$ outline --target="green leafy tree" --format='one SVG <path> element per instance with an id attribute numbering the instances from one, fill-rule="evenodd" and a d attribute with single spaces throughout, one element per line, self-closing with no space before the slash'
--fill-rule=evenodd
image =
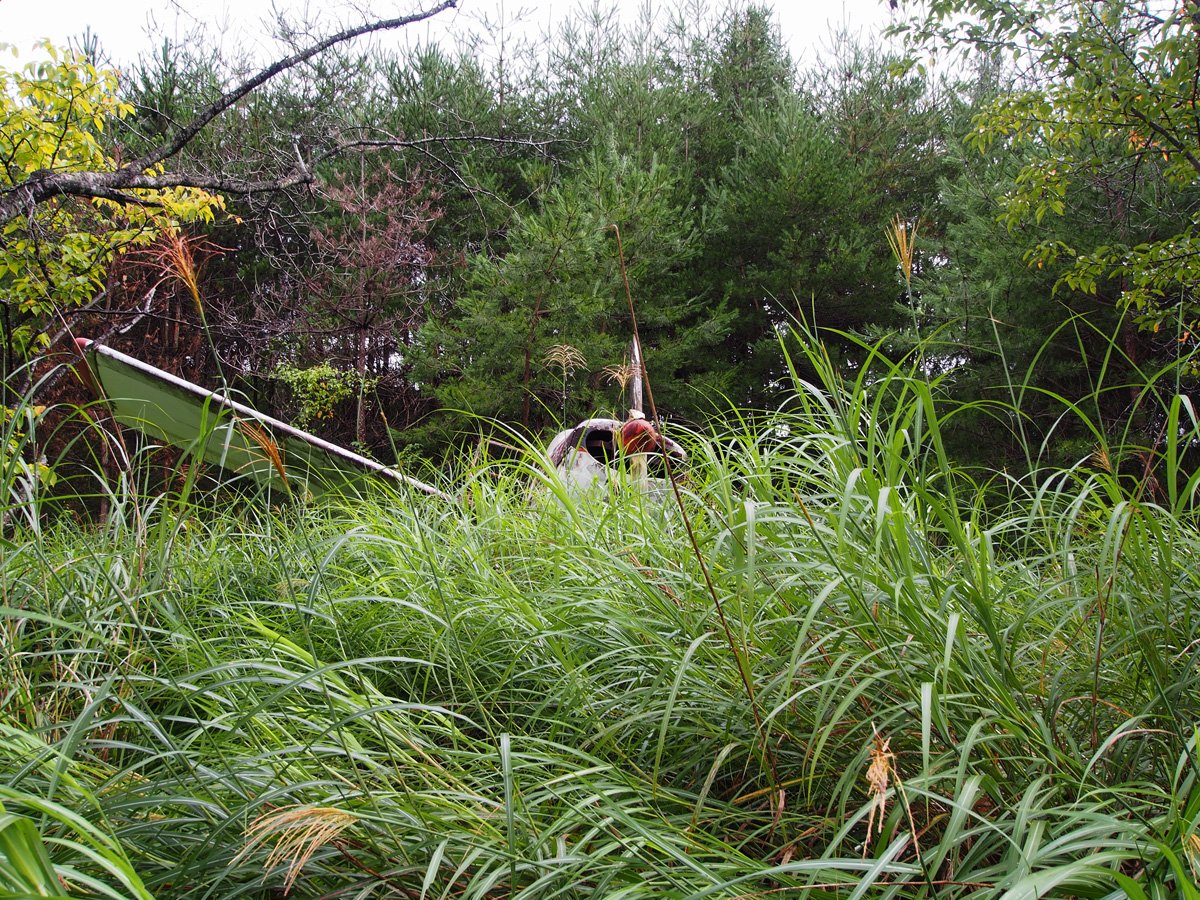
<path id="1" fill-rule="evenodd" d="M 952 142 L 948 152 L 959 170 L 942 186 L 941 241 L 929 247 L 943 262 L 926 270 L 918 283 L 927 315 L 927 336 L 937 335 L 926 359 L 929 369 L 943 375 L 939 387 L 965 406 L 947 425 L 946 441 L 958 460 L 1022 472 L 1030 462 L 1028 450 L 1049 453 L 1055 463 L 1072 464 L 1092 452 L 1086 435 L 1074 431 L 1074 418 L 1064 416 L 1066 399 L 1077 400 L 1089 395 L 1095 370 L 1105 357 L 1106 337 L 1120 334 L 1119 292 L 1107 283 L 1093 293 L 1055 286 L 1058 275 L 1050 268 L 1027 264 L 1026 255 L 1031 238 L 1079 241 L 1097 237 L 1091 211 L 1075 191 L 1065 213 L 1011 232 L 1003 220 L 998 194 L 1012 187 L 1025 159 L 1021 148 L 997 149 L 985 158 L 967 146 Z M 1108 394 L 1109 408 L 1092 418 L 1110 424 L 1129 397 Z M 1127 371 L 1119 354 L 1108 362 L 1114 378 Z M 1021 395 L 1022 417 L 1011 416 L 1004 404 L 1011 404 Z M 969 112 L 959 119 L 964 132 L 970 125 Z"/>
<path id="2" fill-rule="evenodd" d="M 1093 293 L 1106 281 L 1116 282 L 1123 301 L 1138 309 L 1143 324 L 1158 329 L 1170 318 L 1191 329 L 1200 311 L 1195 289 L 1200 279 L 1200 236 L 1197 232 L 1200 168 L 1200 118 L 1194 113 L 1200 96 L 1200 7 L 1192 0 L 1180 3 L 1128 0 L 1100 3 L 1051 0 L 933 0 L 895 30 L 905 34 L 913 47 L 958 49 L 1005 56 L 1023 70 L 1017 89 L 999 95 L 976 117 L 969 139 L 976 148 L 990 153 L 995 145 L 1018 146 L 1026 151 L 1015 179 L 1003 196 L 1001 215 L 1013 231 L 1067 211 L 1073 191 L 1121 182 L 1145 185 L 1139 202 L 1116 207 L 1133 192 L 1126 190 L 1112 196 L 1105 215 L 1117 221 L 1099 241 L 1073 242 L 1054 237 L 1029 244 L 1030 261 L 1043 266 L 1064 264 L 1059 283 Z M 1156 225 L 1176 222 L 1166 229 L 1144 227 L 1140 214 L 1146 202 L 1170 215 L 1153 217 Z"/>
<path id="3" fill-rule="evenodd" d="M 524 105 L 507 95 L 511 113 L 568 139 L 496 177 L 479 178 L 513 206 L 505 228 L 468 257 L 466 287 L 423 332 L 424 360 L 418 381 L 434 390 L 443 409 L 467 409 L 539 430 L 562 392 L 537 364 L 552 345 L 568 344 L 581 350 L 593 370 L 588 378 L 575 374 L 571 408 L 612 408 L 616 393 L 598 372 L 620 361 L 630 336 L 612 224 L 620 225 L 651 379 L 659 406 L 696 421 L 732 403 L 759 406 L 775 402 L 787 376 L 778 338 L 794 317 L 810 319 L 815 305 L 821 326 L 852 330 L 907 322 L 897 314 L 905 293 L 883 229 L 893 215 L 914 220 L 935 211 L 941 126 L 921 78 L 890 75 L 892 61 L 862 52 L 837 73 L 840 86 L 804 89 L 765 7 L 732 4 L 712 15 L 693 2 L 680 8 L 662 32 L 646 17 L 623 35 L 602 11 L 572 23 L 549 49 L 554 80 L 525 84 Z"/>
<path id="4" fill-rule="evenodd" d="M 0 290 L 3 294 L 8 366 L 12 367 L 14 356 L 36 341 L 48 316 L 57 309 L 87 304 L 102 287 L 106 271 L 114 256 L 132 247 L 147 245 L 187 221 L 210 221 L 224 201 L 202 190 L 175 185 L 166 187 L 53 191 L 40 202 L 24 203 L 24 214 L 6 216 L 0 229 Z M 0 66 L 0 207 L 22 207 L 21 200 L 63 173 L 108 172 L 121 165 L 106 139 L 114 124 L 132 113 L 132 107 L 119 98 L 117 73 L 98 69 L 82 54 L 42 45 L 48 58 L 14 70 Z"/>
<path id="5" fill-rule="evenodd" d="M 344 151 L 348 143 L 329 133 L 327 146 L 306 158 L 293 146 L 288 156 L 272 155 L 251 166 L 191 167 L 184 152 L 217 119 L 239 106 L 269 82 L 358 37 L 414 23 L 454 6 L 457 0 L 443 0 L 439 5 L 406 16 L 368 20 L 319 38 L 304 28 L 291 33 L 290 52 L 249 74 L 192 87 L 199 99 L 179 121 L 160 115 L 151 134 L 125 129 L 116 141 L 117 123 L 131 118 L 132 106 L 118 97 L 115 74 L 100 71 L 83 55 L 51 52 L 51 60 L 19 71 L 0 70 L 0 214 L 0 287 L 4 287 L 5 385 L 16 362 L 16 345 L 33 343 L 49 313 L 94 300 L 103 282 L 103 272 L 115 254 L 185 220 L 206 218 L 219 203 L 216 194 L 265 194 L 316 182 L 315 165 Z"/>
<path id="6" fill-rule="evenodd" d="M 723 12 L 712 40 L 712 55 L 704 88 L 712 100 L 697 135 L 700 176 L 706 178 L 719 177 L 720 169 L 733 160 L 744 145 L 745 127 L 751 120 L 780 107 L 781 99 L 795 93 L 795 69 L 776 26 L 770 8 L 762 5 L 732 6 Z"/>
<path id="7" fill-rule="evenodd" d="M 1031 245 L 1097 246 L 1132 231 L 1169 233 L 1185 226 L 1169 204 L 1155 204 L 1164 187 L 1150 168 L 1137 171 L 1113 167 L 1074 184 L 1064 193 L 1061 213 L 1030 219 L 1011 229 L 1004 205 L 1031 157 L 1041 151 L 1027 143 L 995 143 L 982 155 L 967 142 L 980 112 L 1011 91 L 1016 74 L 997 57 L 976 58 L 970 78 L 948 87 L 951 123 L 946 155 L 952 172 L 941 186 L 940 237 L 927 250 L 938 262 L 924 270 L 918 284 L 927 318 L 941 348 L 927 356 L 930 369 L 942 375 L 941 388 L 966 405 L 947 426 L 945 439 L 958 459 L 1021 472 L 1030 464 L 1073 464 L 1092 455 L 1097 439 L 1071 407 L 1074 403 L 1109 434 L 1131 426 L 1148 444 L 1158 440 L 1161 428 L 1144 375 L 1166 368 L 1191 349 L 1173 333 L 1138 330 L 1123 299 L 1120 278 L 1100 278 L 1087 291 L 1064 280 L 1064 267 L 1030 253 Z M 1163 385 L 1188 390 L 1180 368 Z M 1021 417 L 994 403 L 1012 404 L 1020 397 Z"/>

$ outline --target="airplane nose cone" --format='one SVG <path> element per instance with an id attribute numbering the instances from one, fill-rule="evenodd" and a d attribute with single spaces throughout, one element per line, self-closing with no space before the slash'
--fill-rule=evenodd
<path id="1" fill-rule="evenodd" d="M 643 419 L 633 419 L 622 424 L 619 436 L 621 450 L 626 455 L 650 452 L 661 448 L 661 441 L 657 432 L 651 424 Z"/>

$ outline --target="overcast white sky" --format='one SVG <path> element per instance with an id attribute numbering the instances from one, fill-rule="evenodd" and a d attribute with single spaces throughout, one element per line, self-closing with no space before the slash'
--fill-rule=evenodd
<path id="1" fill-rule="evenodd" d="M 16 45 L 22 61 L 30 60 L 33 41 L 45 37 L 60 45 L 90 27 L 116 64 L 133 61 L 139 53 L 154 47 L 147 30 L 154 23 L 166 34 L 187 34 L 196 20 L 224 27 L 229 42 L 260 43 L 269 30 L 262 21 L 271 14 L 272 0 L 0 0 L 0 41 Z M 811 60 L 828 41 L 831 26 L 845 23 L 865 36 L 876 34 L 890 21 L 887 0 L 766 0 L 773 2 L 783 35 L 797 60 Z M 429 36 L 441 40 L 479 28 L 478 19 L 484 15 L 495 21 L 503 11 L 510 18 L 517 9 L 525 10 L 527 25 L 535 34 L 581 6 L 572 0 L 460 0 L 459 9 L 440 16 L 433 26 L 421 24 L 387 36 L 382 40 L 411 42 Z M 346 21 L 354 17 L 351 4 L 341 0 L 312 1 L 311 9 Z M 409 0 L 374 0 L 373 9 L 381 15 L 410 10 Z M 619 0 L 623 17 L 632 21 L 644 0 Z M 309 0 L 274 0 L 280 8 L 302 14 Z M 668 4 L 655 0 L 653 9 L 665 9 Z M 10 67 L 14 61 L 10 58 L 4 64 Z"/>

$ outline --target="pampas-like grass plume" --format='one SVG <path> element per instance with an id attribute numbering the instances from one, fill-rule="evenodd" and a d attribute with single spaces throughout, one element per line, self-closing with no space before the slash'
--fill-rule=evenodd
<path id="1" fill-rule="evenodd" d="M 334 840 L 359 819 L 352 814 L 328 806 L 290 809 L 257 818 L 245 832 L 252 839 L 235 859 L 235 863 L 243 859 L 272 836 L 278 838 L 264 866 L 264 876 L 278 865 L 286 862 L 288 869 L 284 884 L 284 896 L 289 892 L 306 864 L 318 848 Z"/>
<path id="2" fill-rule="evenodd" d="M 280 446 L 263 427 L 255 423 L 239 419 L 236 425 L 238 433 L 262 450 L 263 456 L 277 471 L 286 489 L 290 491 L 285 464 Z"/>
<path id="3" fill-rule="evenodd" d="M 894 772 L 895 755 L 890 751 L 890 738 L 884 740 L 876 730 L 870 753 L 870 761 L 865 776 L 868 783 L 868 792 L 871 802 L 868 824 L 868 839 L 864 844 L 864 857 L 877 812 L 879 817 L 879 833 L 882 834 L 884 820 L 886 813 L 886 795 L 889 784 L 890 777 Z"/>

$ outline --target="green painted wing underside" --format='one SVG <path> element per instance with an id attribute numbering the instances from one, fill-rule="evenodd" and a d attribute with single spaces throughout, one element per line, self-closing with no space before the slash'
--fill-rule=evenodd
<path id="1" fill-rule="evenodd" d="M 314 495 L 375 479 L 445 498 L 445 494 L 399 472 L 263 414 L 222 394 L 214 393 L 105 346 L 84 340 L 78 341 L 89 371 L 92 389 L 106 400 L 118 422 L 138 429 L 151 438 L 199 455 L 204 461 L 277 490 L 287 492 L 308 492 Z"/>

